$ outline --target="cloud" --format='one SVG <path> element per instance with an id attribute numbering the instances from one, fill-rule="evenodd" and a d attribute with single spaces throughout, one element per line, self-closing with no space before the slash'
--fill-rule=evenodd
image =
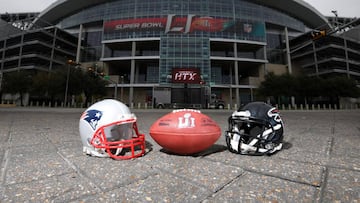
<path id="1" fill-rule="evenodd" d="M 34 12 L 40 12 L 50 5 L 57 0 L 30 0 L 32 1 L 26 0 L 10 0 L 12 1 L 6 0 L 0 0 L 0 5 L 1 5 L 0 9 L 0 13 L 6 13 Z"/>
<path id="2" fill-rule="evenodd" d="M 344 1 L 334 0 L 303 0 L 308 3 L 318 10 L 319 10 L 319 12 L 326 16 L 334 16 L 334 14 L 330 11 L 334 11 L 336 10 L 338 14 L 338 16 L 343 17 L 360 17 L 360 11 L 358 6 L 359 0 L 348 0 Z"/>

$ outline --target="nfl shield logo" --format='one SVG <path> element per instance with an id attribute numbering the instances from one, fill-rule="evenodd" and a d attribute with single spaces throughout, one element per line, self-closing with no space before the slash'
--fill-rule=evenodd
<path id="1" fill-rule="evenodd" d="M 248 33 L 251 33 L 252 31 L 252 24 L 249 24 L 247 23 L 243 25 L 244 31 L 244 32 Z"/>

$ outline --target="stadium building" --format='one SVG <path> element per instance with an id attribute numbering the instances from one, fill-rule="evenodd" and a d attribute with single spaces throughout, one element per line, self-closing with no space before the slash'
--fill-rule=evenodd
<path id="1" fill-rule="evenodd" d="M 86 1 L 58 0 L 43 11 L 32 21 L 31 30 L 49 31 L 55 40 L 60 33 L 62 39 L 60 44 L 50 39 L 46 43 L 50 50 L 44 58 L 45 62 L 41 64 L 33 64 L 32 69 L 40 69 L 38 65 L 66 64 L 66 58 L 71 57 L 84 68 L 93 67 L 103 71 L 111 83 L 109 87 L 109 94 L 130 105 L 173 104 L 199 106 L 224 107 L 238 105 L 256 100 L 254 92 L 269 71 L 276 74 L 291 73 L 322 74 L 343 73 L 351 77 L 360 77 L 360 54 L 359 41 L 342 39 L 347 45 L 356 48 L 350 49 L 340 45 L 335 52 L 340 50 L 351 51 L 351 64 L 344 62 L 338 63 L 345 68 L 323 65 L 321 70 L 317 61 L 313 62 L 315 50 L 303 50 L 304 47 L 310 47 L 312 40 L 308 33 L 315 30 L 332 31 L 333 27 L 329 21 L 310 5 L 301 0 L 279 0 L 275 1 L 257 0 L 200 0 L 196 1 L 174 0 L 90 0 Z M 6 42 L 14 38 L 10 36 L 0 40 L 1 72 L 13 70 L 8 66 L 14 58 L 7 57 L 9 48 Z M 25 67 L 19 59 L 26 57 L 20 53 L 13 67 L 20 68 Z M 303 37 L 291 46 L 289 42 L 299 36 Z M 19 44 L 27 44 L 24 37 L 19 37 Z M 64 34 L 65 32 L 71 34 L 77 41 Z M 30 55 L 28 60 L 35 59 Z M 30 31 L 22 34 L 26 36 Z"/>

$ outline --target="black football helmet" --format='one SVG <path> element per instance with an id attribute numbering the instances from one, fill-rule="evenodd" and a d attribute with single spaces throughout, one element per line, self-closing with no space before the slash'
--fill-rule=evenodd
<path id="1" fill-rule="evenodd" d="M 262 102 L 252 102 L 242 107 L 231 115 L 228 120 L 229 127 L 225 134 L 228 150 L 234 153 L 257 155 L 261 155 L 265 154 L 270 155 L 282 149 L 283 133 L 283 123 L 278 110 L 274 107 Z"/>

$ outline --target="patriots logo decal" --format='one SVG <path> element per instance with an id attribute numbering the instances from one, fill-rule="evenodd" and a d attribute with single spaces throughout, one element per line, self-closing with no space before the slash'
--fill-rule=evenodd
<path id="1" fill-rule="evenodd" d="M 95 130 L 98 124 L 98 122 L 101 118 L 102 116 L 102 112 L 97 110 L 89 110 L 85 112 L 84 112 L 82 116 L 81 117 L 81 118 L 89 123 L 93 130 Z"/>

